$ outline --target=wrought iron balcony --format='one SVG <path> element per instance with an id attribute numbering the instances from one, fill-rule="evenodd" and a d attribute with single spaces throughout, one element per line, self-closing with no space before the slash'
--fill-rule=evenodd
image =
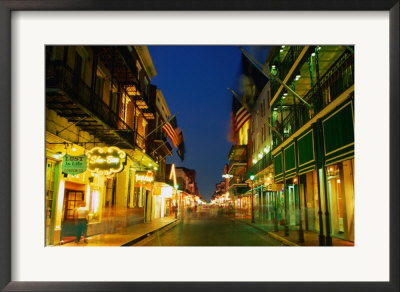
<path id="1" fill-rule="evenodd" d="M 293 106 L 289 114 L 284 119 L 280 130 L 284 140 L 288 138 L 317 114 L 354 84 L 354 55 L 348 51 L 345 51 L 312 88 L 308 92 L 303 98 L 306 101 L 312 105 L 312 110 L 310 110 L 302 104 L 300 104 Z M 273 146 L 274 148 L 281 144 L 283 141 L 277 137 L 276 133 L 273 132 Z"/>
<path id="2" fill-rule="evenodd" d="M 279 77 L 282 81 L 284 79 L 299 56 L 304 47 L 305 46 L 290 46 L 283 60 L 279 65 L 279 69 L 278 74 Z"/>
<path id="3" fill-rule="evenodd" d="M 283 60 L 278 64 L 277 65 L 278 69 L 277 76 L 280 80 L 284 80 L 288 73 L 299 56 L 304 47 L 305 46 L 290 46 Z M 271 80 L 271 92 L 272 96 L 274 96 L 279 88 L 280 87 L 280 83 L 276 82 L 278 81 Z M 280 52 L 277 53 L 280 54 Z"/>
<path id="4" fill-rule="evenodd" d="M 46 65 L 46 105 L 49 109 L 53 109 L 61 116 L 65 117 L 71 122 L 75 123 L 80 120 L 78 126 L 100 139 L 105 143 L 110 144 L 119 143 L 120 147 L 131 148 L 136 145 L 145 150 L 145 141 L 126 122 L 119 117 L 117 113 L 96 94 L 93 88 L 89 87 L 81 78 L 79 74 L 75 74 L 72 68 L 60 61 L 49 62 Z"/>
<path id="5" fill-rule="evenodd" d="M 236 176 L 232 177 L 229 181 L 229 188 L 233 187 L 235 185 L 247 185 L 244 180 L 245 178 L 245 176 Z"/>
<path id="6" fill-rule="evenodd" d="M 229 163 L 228 166 L 228 170 L 232 168 L 230 167 L 234 164 L 241 163 L 247 163 L 247 145 L 232 145 L 232 146 L 228 155 L 228 159 Z"/>
<path id="7" fill-rule="evenodd" d="M 272 164 L 272 156 L 270 152 L 269 153 L 265 155 L 255 164 L 250 168 L 247 171 L 245 177 L 245 179 L 249 179 L 251 175 L 255 175 L 263 170 Z"/>
<path id="8" fill-rule="evenodd" d="M 158 131 L 153 133 L 147 138 L 147 147 L 146 152 L 153 157 L 157 154 L 158 154 L 164 157 L 168 155 L 172 155 L 172 151 L 173 151 L 172 147 L 168 141 L 166 134 L 162 131 Z"/>

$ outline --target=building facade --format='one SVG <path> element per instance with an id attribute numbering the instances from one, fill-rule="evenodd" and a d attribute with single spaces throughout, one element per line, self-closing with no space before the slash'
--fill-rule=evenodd
<path id="1" fill-rule="evenodd" d="M 354 242 L 354 48 L 346 46 L 281 46 L 272 48 L 267 59 L 272 74 L 287 84 L 293 90 L 289 90 L 272 78 L 271 83 L 271 100 L 269 104 L 272 114 L 271 122 L 279 133 L 272 132 L 272 153 L 274 169 L 274 183 L 282 188 L 276 195 L 284 201 L 283 211 L 286 229 L 310 230 L 320 233 L 320 245 L 331 245 L 333 236 Z"/>
<path id="2" fill-rule="evenodd" d="M 158 148 L 155 138 L 146 136 L 155 128 L 156 108 L 156 91 L 152 89 L 150 82 L 156 71 L 146 46 L 47 46 L 46 51 L 46 202 L 46 245 L 55 245 L 63 242 L 74 235 L 74 210 L 82 201 L 89 209 L 89 218 L 88 234 L 111 233 L 136 223 L 152 220 L 152 197 L 155 190 L 154 186 L 165 163 L 165 155 L 171 154 L 167 145 Z"/>
<path id="3" fill-rule="evenodd" d="M 198 206 L 202 202 L 202 197 L 199 193 L 197 186 L 196 179 L 196 171 L 192 169 L 189 169 L 185 167 L 174 167 L 175 169 L 177 185 L 177 190 L 180 196 L 179 198 L 180 202 L 180 212 L 183 212 L 189 208 L 193 208 Z M 169 165 L 168 168 L 172 168 Z"/>
<path id="4" fill-rule="evenodd" d="M 354 242 L 354 48 L 349 46 L 272 46 L 263 65 L 266 69 L 267 82 L 256 85 L 252 97 L 244 91 L 241 102 L 252 101 L 248 106 L 252 117 L 237 134 L 237 138 L 229 153 L 228 160 L 229 193 L 235 196 L 235 208 L 236 216 L 244 216 L 258 223 L 268 224 L 274 231 L 283 230 L 287 236 L 290 232 L 299 232 L 299 243 L 303 241 L 304 231 L 318 232 L 320 245 L 332 245 L 332 236 Z"/>
<path id="5" fill-rule="evenodd" d="M 251 188 L 249 191 L 253 197 L 254 216 L 256 221 L 261 222 L 275 220 L 275 203 L 273 189 L 273 168 L 271 150 L 272 152 L 272 134 L 273 128 L 270 127 L 271 123 L 271 112 L 268 105 L 271 99 L 271 94 L 270 81 L 268 81 L 255 101 L 254 107 L 252 108 L 251 129 L 251 138 L 252 142 L 251 153 L 251 158 L 246 176 L 246 182 Z M 254 177 L 252 181 L 250 177 Z"/>

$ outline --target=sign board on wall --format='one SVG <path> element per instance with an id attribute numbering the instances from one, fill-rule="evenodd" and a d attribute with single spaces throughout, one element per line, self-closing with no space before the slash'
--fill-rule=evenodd
<path id="1" fill-rule="evenodd" d="M 267 191 L 281 191 L 283 187 L 283 184 L 277 184 L 274 183 L 267 185 L 266 188 Z"/>
<path id="2" fill-rule="evenodd" d="M 126 153 L 120 149 L 116 147 L 112 146 L 113 147 L 97 147 L 93 148 L 86 153 L 88 160 L 88 169 L 93 172 L 97 173 L 100 175 L 106 175 L 108 176 L 122 171 L 126 163 Z"/>
<path id="3" fill-rule="evenodd" d="M 63 156 L 62 165 L 62 172 L 73 175 L 76 175 L 85 172 L 87 168 L 87 159 L 86 155 L 74 156 L 66 154 Z"/>
<path id="4" fill-rule="evenodd" d="M 135 179 L 136 183 L 152 183 L 154 180 L 154 175 L 152 171 L 137 171 L 135 175 Z"/>

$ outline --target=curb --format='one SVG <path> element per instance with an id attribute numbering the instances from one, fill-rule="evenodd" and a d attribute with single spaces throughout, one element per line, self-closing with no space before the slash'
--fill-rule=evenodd
<path id="1" fill-rule="evenodd" d="M 61 246 L 68 243 L 74 242 L 75 240 L 74 238 L 67 240 L 66 240 L 61 243 L 61 240 L 59 244 L 55 245 L 49 245 L 52 246 Z M 89 236 L 85 237 L 88 238 L 101 234 L 102 233 L 97 233 L 93 234 Z"/>
<path id="2" fill-rule="evenodd" d="M 141 236 L 130 241 L 126 243 L 121 245 L 122 246 L 130 246 L 146 238 L 156 232 L 161 230 L 174 223 L 178 221 L 178 219 L 174 219 L 176 220 L 172 221 L 169 223 L 156 229 L 146 233 Z"/>
<path id="3" fill-rule="evenodd" d="M 299 245 L 280 236 L 272 232 L 266 232 L 268 235 L 276 239 L 289 246 L 299 246 Z"/>
<path id="4" fill-rule="evenodd" d="M 275 239 L 279 241 L 288 246 L 299 246 L 299 245 L 280 236 L 272 232 L 266 231 L 250 223 L 241 220 L 235 219 L 250 226 L 258 230 Z"/>

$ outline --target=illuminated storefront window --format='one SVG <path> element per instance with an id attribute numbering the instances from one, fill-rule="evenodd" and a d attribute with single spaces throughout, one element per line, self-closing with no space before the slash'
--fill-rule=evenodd
<path id="1" fill-rule="evenodd" d="M 331 215 L 331 235 L 350 240 L 354 240 L 354 159 L 349 159 L 326 167 L 327 187 L 328 201 L 329 211 Z"/>
<path id="2" fill-rule="evenodd" d="M 100 201 L 100 194 L 98 190 L 93 190 L 91 193 L 91 201 L 89 210 L 90 216 L 90 221 L 93 222 L 97 222 L 99 221 Z"/>

